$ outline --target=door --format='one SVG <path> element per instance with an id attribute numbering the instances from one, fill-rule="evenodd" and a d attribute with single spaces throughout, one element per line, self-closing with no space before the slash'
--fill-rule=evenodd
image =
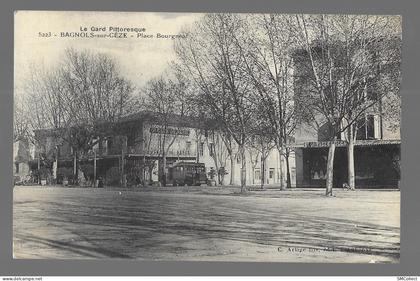
<path id="1" fill-rule="evenodd" d="M 268 184 L 274 184 L 275 182 L 275 170 L 274 168 L 270 168 L 269 171 Z"/>

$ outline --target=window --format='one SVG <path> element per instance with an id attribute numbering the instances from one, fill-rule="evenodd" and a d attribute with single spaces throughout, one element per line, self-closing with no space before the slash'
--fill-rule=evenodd
<path id="1" fill-rule="evenodd" d="M 269 173 L 269 178 L 272 179 L 274 178 L 274 169 L 272 168 L 270 168 Z"/>
<path id="2" fill-rule="evenodd" d="M 358 126 L 357 132 L 356 139 L 360 140 L 379 139 L 381 138 L 380 117 L 377 115 L 370 114 L 363 118 L 357 122 L 357 128 Z"/>
<path id="3" fill-rule="evenodd" d="M 128 134 L 127 137 L 127 146 L 134 146 L 135 144 L 135 138 L 136 140 L 134 133 L 130 133 L 132 134 Z"/>
<path id="4" fill-rule="evenodd" d="M 111 138 L 107 138 L 106 143 L 106 154 L 108 154 L 108 155 L 112 153 L 111 150 L 112 152 L 113 146 L 113 139 Z"/>
<path id="5" fill-rule="evenodd" d="M 366 119 L 366 138 L 369 139 L 373 139 L 374 137 L 374 128 L 375 130 L 374 121 L 374 116 L 372 115 L 368 115 Z"/>
<path id="6" fill-rule="evenodd" d="M 214 155 L 214 143 L 209 143 L 209 153 L 210 157 L 213 157 Z"/>
<path id="7" fill-rule="evenodd" d="M 204 142 L 201 142 L 199 146 L 199 155 L 202 156 L 204 155 Z"/>
<path id="8" fill-rule="evenodd" d="M 261 179 L 261 174 L 259 169 L 256 169 L 254 175 L 255 180 L 258 181 Z"/>
<path id="9" fill-rule="evenodd" d="M 186 151 L 189 153 L 191 150 L 191 142 L 190 141 L 186 141 Z"/>
<path id="10" fill-rule="evenodd" d="M 366 138 L 366 131 L 365 122 L 366 122 L 363 117 L 363 119 L 358 120 L 356 123 L 357 128 L 356 139 L 361 140 L 367 139 Z"/>
<path id="11" fill-rule="evenodd" d="M 19 163 L 15 163 L 15 173 L 19 173 Z"/>

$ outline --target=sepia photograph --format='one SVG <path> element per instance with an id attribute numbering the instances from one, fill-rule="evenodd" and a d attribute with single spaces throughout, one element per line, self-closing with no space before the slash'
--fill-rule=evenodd
<path id="1" fill-rule="evenodd" d="M 400 205 L 401 157 L 401 107 L 402 17 L 398 15 L 335 14 L 184 13 L 59 11 L 15 11 L 14 23 L 13 188 L 13 259 L 124 259 L 150 261 L 194 261 L 312 263 L 400 263 Z"/>

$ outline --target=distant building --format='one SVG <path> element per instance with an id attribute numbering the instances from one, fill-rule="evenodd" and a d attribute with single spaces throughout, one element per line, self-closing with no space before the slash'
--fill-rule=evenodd
<path id="1" fill-rule="evenodd" d="M 30 144 L 28 140 L 18 140 L 13 143 L 13 175 L 16 177 L 24 178 L 30 175 L 30 168 L 29 163 L 32 159 L 31 154 L 31 148 Z"/>

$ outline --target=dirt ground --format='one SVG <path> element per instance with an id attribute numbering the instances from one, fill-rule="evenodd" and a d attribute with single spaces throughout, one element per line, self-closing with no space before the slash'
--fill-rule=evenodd
<path id="1" fill-rule="evenodd" d="M 13 230 L 15 258 L 48 259 L 107 259 L 111 258 L 149 260 L 259 261 L 272 262 L 311 262 L 394 263 L 399 261 L 400 251 L 400 192 L 380 190 L 335 191 L 335 197 L 327 198 L 321 189 L 304 190 L 300 189 L 281 191 L 273 189 L 249 191 L 241 195 L 238 188 L 211 187 L 201 188 L 173 187 L 141 189 L 30 187 L 14 187 Z"/>

